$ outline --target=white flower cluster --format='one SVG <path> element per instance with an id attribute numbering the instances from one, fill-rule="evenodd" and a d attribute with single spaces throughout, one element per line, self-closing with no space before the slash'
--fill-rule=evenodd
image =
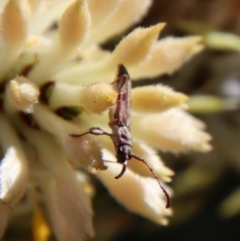
<path id="1" fill-rule="evenodd" d="M 130 161 L 125 174 L 118 180 L 114 180 L 114 176 L 119 173 L 121 166 L 103 160 L 116 161 L 115 152 L 111 140 L 106 137 L 95 137 L 88 135 L 78 138 L 72 138 L 69 134 L 81 134 L 91 127 L 96 126 L 108 131 L 108 119 L 107 110 L 116 103 L 117 94 L 112 85 L 118 64 L 125 64 L 133 81 L 143 78 L 151 78 L 166 73 L 171 74 L 192 57 L 203 49 L 200 37 L 170 38 L 158 40 L 158 36 L 165 24 L 159 24 L 146 28 L 137 28 L 123 38 L 113 51 L 102 50 L 100 44 L 113 36 L 126 30 L 143 17 L 151 4 L 151 0 L 73 0 L 0 0 L 1 13 L 0 34 L 0 92 L 2 112 L 0 118 L 0 142 L 2 157 L 0 165 L 0 237 L 4 234 L 10 215 L 15 210 L 25 209 L 18 203 L 26 191 L 32 193 L 33 202 L 28 203 L 29 209 L 36 213 L 41 210 L 36 200 L 43 201 L 47 211 L 52 232 L 58 240 L 83 240 L 93 236 L 92 213 L 89 193 L 86 191 L 87 181 L 79 181 L 79 167 L 96 174 L 116 199 L 130 210 L 146 217 L 160 224 L 167 224 L 167 217 L 172 213 L 171 209 L 165 209 L 165 198 L 156 181 L 147 168 L 135 161 Z M 148 165 L 152 167 L 160 180 L 164 182 L 170 182 L 173 172 L 165 166 L 153 148 L 178 153 L 192 150 L 205 152 L 210 150 L 210 137 L 204 130 L 204 124 L 185 112 L 187 96 L 161 85 L 134 88 L 131 94 L 132 104 L 132 120 L 133 152 L 145 159 Z M 39 224 L 33 224 L 33 230 L 36 236 L 40 235 Z M 40 198 L 36 189 L 41 190 Z"/>

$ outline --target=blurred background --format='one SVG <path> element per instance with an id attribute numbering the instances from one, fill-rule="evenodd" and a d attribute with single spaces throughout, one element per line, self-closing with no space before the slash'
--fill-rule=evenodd
<path id="1" fill-rule="evenodd" d="M 161 34 L 161 38 L 168 36 L 177 36 L 202 35 L 206 46 L 205 50 L 194 58 L 171 76 L 163 76 L 154 80 L 149 80 L 153 83 L 163 83 L 189 95 L 190 112 L 205 122 L 207 126 L 207 130 L 213 137 L 213 149 L 210 153 L 204 154 L 194 153 L 176 156 L 168 153 L 160 153 L 167 166 L 172 168 L 176 173 L 170 186 L 174 189 L 173 206 L 174 214 L 170 219 L 170 223 L 167 227 L 159 226 L 147 220 L 128 212 L 113 199 L 109 195 L 103 186 L 96 179 L 96 194 L 93 200 L 95 213 L 96 241 L 159 240 L 170 241 L 204 241 L 209 240 L 213 241 L 236 240 L 240 237 L 240 110 L 240 0 L 155 0 L 148 14 L 138 25 L 147 26 L 166 21 L 167 25 Z M 122 36 L 107 42 L 104 47 L 112 49 Z M 148 80 L 144 80 L 139 84 L 144 84 Z"/>

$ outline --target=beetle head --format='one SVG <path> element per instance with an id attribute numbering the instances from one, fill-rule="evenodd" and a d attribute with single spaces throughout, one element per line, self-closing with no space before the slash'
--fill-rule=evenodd
<path id="1" fill-rule="evenodd" d="M 132 150 L 131 146 L 125 144 L 120 146 L 119 146 L 116 153 L 117 161 L 117 162 L 122 164 L 126 162 L 126 161 L 131 159 L 132 157 Z"/>

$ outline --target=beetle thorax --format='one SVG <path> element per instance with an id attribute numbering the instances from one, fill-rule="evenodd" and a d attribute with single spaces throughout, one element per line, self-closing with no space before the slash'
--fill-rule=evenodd
<path id="1" fill-rule="evenodd" d="M 131 147 L 132 145 L 132 140 L 128 127 L 124 126 L 117 126 L 113 125 L 112 127 L 113 133 L 112 139 L 116 148 L 119 146 L 126 144 Z"/>

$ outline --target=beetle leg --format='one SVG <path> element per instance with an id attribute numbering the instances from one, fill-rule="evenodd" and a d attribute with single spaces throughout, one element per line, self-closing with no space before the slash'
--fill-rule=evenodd
<path id="1" fill-rule="evenodd" d="M 98 127 L 94 127 L 90 129 L 88 129 L 90 130 L 86 132 L 81 134 L 69 134 L 70 136 L 75 137 L 81 137 L 88 134 L 99 135 L 106 135 L 111 137 L 112 135 L 109 133 L 102 130 L 102 129 Z"/>

